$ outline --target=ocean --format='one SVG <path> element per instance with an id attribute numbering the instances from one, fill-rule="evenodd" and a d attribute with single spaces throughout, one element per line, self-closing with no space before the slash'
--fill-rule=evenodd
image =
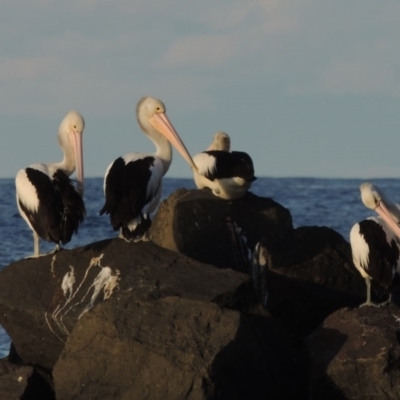
<path id="1" fill-rule="evenodd" d="M 307 226 L 327 226 L 342 234 L 347 241 L 353 224 L 373 214 L 371 210 L 366 209 L 361 202 L 359 190 L 359 185 L 367 180 L 355 179 L 292 178 L 259 178 L 254 182 L 251 192 L 259 196 L 271 198 L 290 210 L 294 227 Z M 0 249 L 0 269 L 10 264 L 33 253 L 33 239 L 31 231 L 20 216 L 16 205 L 14 179 L 0 179 Z M 85 183 L 85 193 L 84 198 L 87 211 L 87 216 L 84 223 L 72 240 L 64 248 L 71 248 L 80 246 L 107 238 L 115 237 L 117 233 L 112 230 L 109 224 L 108 216 L 99 216 L 99 211 L 103 205 L 103 178 L 86 178 Z M 372 179 L 371 181 L 386 193 L 391 199 L 400 201 L 400 180 L 392 179 Z M 163 198 L 167 197 L 174 191 L 179 188 L 195 189 L 193 179 L 185 179 L 163 178 Z M 5 357 L 9 353 L 10 340 L 7 334 L 0 326 L 0 357 Z M 50 244 L 40 241 L 40 252 L 50 251 L 54 248 L 54 244 Z"/>

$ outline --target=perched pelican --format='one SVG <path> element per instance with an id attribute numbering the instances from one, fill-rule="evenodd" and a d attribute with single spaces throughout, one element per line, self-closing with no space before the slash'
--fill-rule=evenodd
<path id="1" fill-rule="evenodd" d="M 217 150 L 230 152 L 230 138 L 228 134 L 224 132 L 220 131 L 219 131 L 214 134 L 213 141 L 206 151 Z"/>
<path id="2" fill-rule="evenodd" d="M 34 245 L 33 257 L 39 257 L 39 238 L 56 244 L 54 252 L 60 250 L 60 246 L 69 242 L 73 233 L 78 231 L 79 225 L 83 222 L 85 214 L 85 206 L 82 199 L 84 174 L 83 170 L 82 137 L 85 124 L 82 116 L 75 110 L 66 115 L 59 126 L 58 141 L 64 153 L 64 158 L 60 163 L 33 164 L 18 172 L 15 181 L 17 206 L 22 217 L 33 231 Z M 69 178 L 77 169 L 77 192 Z"/>
<path id="3" fill-rule="evenodd" d="M 371 303 L 371 279 L 375 279 L 379 285 L 386 287 L 390 287 L 396 275 L 400 273 L 400 209 L 398 205 L 390 201 L 377 186 L 370 183 L 363 183 L 360 187 L 361 197 L 363 202 L 366 207 L 374 210 L 380 215 L 375 217 L 370 217 L 354 225 L 351 230 L 350 235 L 350 242 L 352 250 L 353 261 L 356 267 L 366 282 L 367 294 L 366 302 L 361 305 L 380 306 L 386 304 L 391 301 L 391 295 L 388 301 L 378 304 Z"/>
<path id="4" fill-rule="evenodd" d="M 254 175 L 254 169 L 252 160 L 247 153 L 235 151 L 230 152 L 230 136 L 223 132 L 216 132 L 212 143 L 207 150 L 194 156 L 193 159 L 198 171 L 194 170 L 194 180 L 198 190 L 206 187 L 210 188 L 213 194 L 218 197 L 225 199 L 237 199 L 243 197 L 247 192 L 256 178 Z"/>
<path id="5" fill-rule="evenodd" d="M 156 146 L 156 153 L 152 154 L 146 153 L 131 153 L 118 158 L 110 164 L 105 175 L 104 184 L 105 203 L 99 214 L 110 214 L 110 221 L 114 230 L 120 230 L 119 237 L 129 241 L 135 241 L 146 240 L 146 232 L 151 224 L 150 215 L 156 208 L 160 200 L 162 179 L 168 170 L 172 161 L 172 151 L 171 142 L 193 169 L 197 169 L 192 159 L 181 139 L 166 115 L 166 108 L 162 101 L 152 97 L 144 97 L 138 103 L 136 111 L 138 123 L 142 130 Z"/>

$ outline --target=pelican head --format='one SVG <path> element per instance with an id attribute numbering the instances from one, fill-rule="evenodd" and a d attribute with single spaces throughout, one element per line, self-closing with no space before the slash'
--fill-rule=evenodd
<path id="1" fill-rule="evenodd" d="M 83 117 L 76 111 L 71 111 L 65 116 L 60 125 L 59 129 L 58 138 L 60 145 L 64 151 L 66 159 L 66 173 L 72 174 L 76 168 L 78 191 L 82 196 L 84 187 L 84 174 L 83 161 L 82 140 L 82 136 L 85 125 Z"/>
<path id="2" fill-rule="evenodd" d="M 225 151 L 229 152 L 230 150 L 230 138 L 228 134 L 224 132 L 220 131 L 219 131 L 214 134 L 213 141 L 206 151 L 218 150 L 219 151 Z"/>
<path id="3" fill-rule="evenodd" d="M 394 203 L 375 185 L 369 182 L 361 184 L 360 188 L 361 198 L 363 203 L 367 208 L 375 210 L 379 215 L 390 227 L 397 236 L 400 237 L 400 210 L 398 205 Z"/>
<path id="4" fill-rule="evenodd" d="M 166 107 L 162 101 L 153 97 L 143 97 L 138 103 L 136 110 L 138 122 L 143 131 L 151 137 L 155 130 L 159 134 L 163 135 L 179 152 L 194 170 L 198 170 L 183 142 L 168 118 L 166 114 Z"/>

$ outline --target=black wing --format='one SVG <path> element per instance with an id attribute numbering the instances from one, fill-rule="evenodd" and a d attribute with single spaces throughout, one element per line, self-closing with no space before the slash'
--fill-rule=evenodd
<path id="1" fill-rule="evenodd" d="M 121 157 L 115 160 L 108 172 L 105 182 L 105 203 L 103 207 L 100 211 L 100 216 L 105 213 L 110 215 L 110 220 L 114 230 L 117 230 L 139 215 L 140 215 L 143 208 L 151 199 L 147 195 L 147 187 L 151 177 L 151 168 L 154 164 L 155 158 L 150 156 L 127 162 Z"/>
<path id="2" fill-rule="evenodd" d="M 382 226 L 373 220 L 366 219 L 360 222 L 360 233 L 368 245 L 369 249 L 369 261 L 368 266 L 364 266 L 369 276 L 379 284 L 382 286 L 387 287 L 392 283 L 393 277 L 393 272 L 397 265 L 398 259 L 400 254 L 399 249 L 394 239 L 389 242 L 387 241 L 386 234 Z"/>
<path id="3" fill-rule="evenodd" d="M 254 175 L 254 166 L 251 157 L 247 153 L 235 151 L 231 152 L 213 150 L 211 151 L 204 152 L 215 158 L 215 168 L 206 174 L 204 175 L 210 180 L 227 178 L 238 177 L 248 181 L 253 181 L 257 178 Z"/>

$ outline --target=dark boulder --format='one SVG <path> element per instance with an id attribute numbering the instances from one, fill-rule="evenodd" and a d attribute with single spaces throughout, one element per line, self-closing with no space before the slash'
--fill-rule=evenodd
<path id="1" fill-rule="evenodd" d="M 311 362 L 311 376 L 310 381 L 311 399 L 352 399 L 356 400 L 371 399 L 400 399 L 400 348 L 399 344 L 400 334 L 400 309 L 394 304 L 380 308 L 366 307 L 351 309 L 345 308 L 337 311 L 328 317 L 321 326 L 307 341 L 307 346 L 310 352 Z"/>
<path id="2" fill-rule="evenodd" d="M 53 370 L 56 394 L 58 400 L 81 399 L 212 399 L 258 399 L 261 393 L 268 393 L 268 399 L 301 399 L 306 390 L 303 360 L 290 350 L 285 341 L 285 334 L 274 319 L 265 315 L 249 314 L 223 308 L 212 302 L 185 299 L 178 297 L 165 297 L 150 301 L 138 300 L 134 294 L 125 292 L 99 305 L 89 314 L 78 322 Z"/>
<path id="3" fill-rule="evenodd" d="M 216 399 L 229 397 L 240 399 L 250 392 L 269 391 L 272 399 L 290 396 L 293 390 L 298 393 L 305 389 L 304 368 L 299 368 L 300 374 L 293 366 L 303 363 L 301 356 L 291 350 L 286 341 L 285 333 L 277 322 L 265 312 L 254 313 L 257 303 L 250 276 L 230 269 L 220 269 L 196 261 L 148 242 L 135 244 L 114 238 L 69 251 L 64 250 L 54 255 L 13 263 L 0 272 L 0 322 L 12 339 L 17 353 L 22 363 L 53 369 L 56 399 L 85 398 L 138 398 L 178 398 L 193 393 L 192 398 Z M 291 389 L 285 384 L 291 381 Z"/>
<path id="4" fill-rule="evenodd" d="M 24 400 L 36 399 L 55 400 L 55 395 L 52 386 L 52 381 L 50 375 L 42 369 L 20 363 L 20 360 L 13 359 L 13 361 L 9 355 L 8 359 L 4 359 L 0 360 L 0 399 L 9 400 L 17 399 Z"/>
<path id="5" fill-rule="evenodd" d="M 294 245 L 285 252 L 276 253 L 275 249 L 270 247 L 268 240 L 260 240 L 253 261 L 253 273 L 260 275 L 258 286 L 259 295 L 267 298 L 265 305 L 272 315 L 278 319 L 287 329 L 292 340 L 300 342 L 311 332 L 330 314 L 337 309 L 347 306 L 354 306 L 359 304 L 365 299 L 365 284 L 352 262 L 350 244 L 339 234 L 328 227 L 302 227 L 294 230 Z M 261 267 L 262 274 L 258 273 Z"/>
<path id="6" fill-rule="evenodd" d="M 68 336 L 80 318 L 98 303 L 111 297 L 115 290 L 133 292 L 136 299 L 156 299 L 167 296 L 179 296 L 196 300 L 213 301 L 220 305 L 235 307 L 245 306 L 246 302 L 252 302 L 251 283 L 248 276 L 229 270 L 219 270 L 157 246 L 150 242 L 136 244 L 117 239 L 100 242 L 72 250 L 64 250 L 52 256 L 46 256 L 36 259 L 21 260 L 3 269 L 0 274 L 0 323 L 11 337 L 18 355 L 25 363 L 41 365 L 46 368 L 52 368 L 57 360 Z"/>
<path id="7" fill-rule="evenodd" d="M 260 394 L 271 399 L 305 399 L 308 368 L 303 339 L 331 313 L 341 307 L 359 304 L 365 297 L 365 284 L 352 264 L 349 244 L 332 229 L 314 227 L 293 229 L 290 212 L 275 201 L 248 193 L 244 198 L 231 202 L 214 197 L 209 190 L 181 190 L 175 192 L 163 202 L 154 218 L 150 233 L 151 242 L 128 243 L 120 239 L 105 240 L 72 250 L 64 250 L 56 254 L 14 263 L 0 271 L 0 323 L 11 337 L 21 365 L 35 365 L 35 373 L 48 370 L 54 378 L 56 399 L 142 399 L 226 399 L 259 398 Z M 52 390 L 54 381 L 48 381 L 48 390 Z"/>
<path id="8" fill-rule="evenodd" d="M 162 247 L 184 254 L 196 260 L 223 268 L 230 268 L 249 273 L 250 254 L 261 237 L 268 241 L 268 245 L 276 249 L 285 248 L 292 245 L 293 233 L 292 219 L 289 211 L 285 208 L 271 199 L 257 196 L 248 192 L 245 197 L 234 201 L 225 200 L 215 197 L 209 189 L 197 190 L 179 189 L 161 203 L 153 221 L 150 233 L 151 240 Z"/>

